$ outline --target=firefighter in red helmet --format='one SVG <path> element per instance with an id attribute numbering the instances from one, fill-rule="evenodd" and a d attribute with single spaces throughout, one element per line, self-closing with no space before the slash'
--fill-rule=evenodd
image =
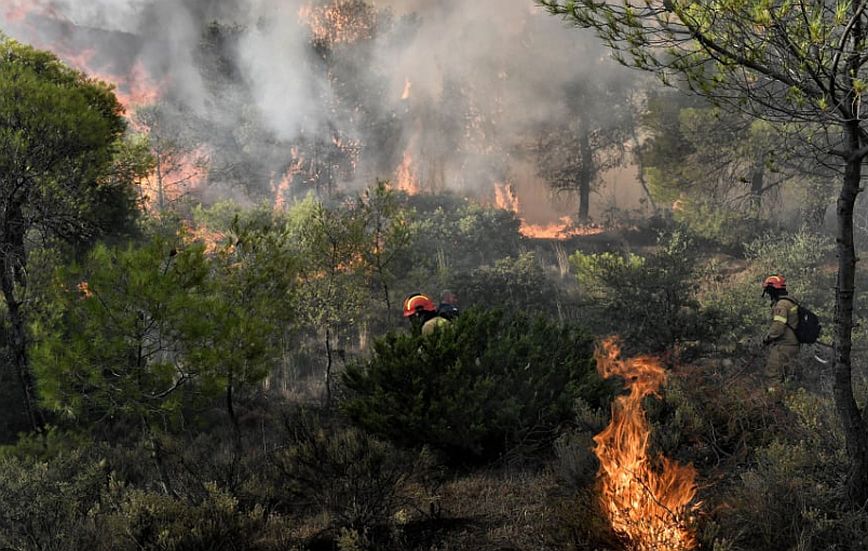
<path id="1" fill-rule="evenodd" d="M 432 299 L 425 295 L 420 293 L 413 293 L 405 298 L 403 304 L 403 317 L 408 318 L 415 329 L 421 332 L 422 335 L 430 335 L 444 326 L 448 326 L 450 322 L 445 318 L 439 315 L 437 306 Z"/>
<path id="2" fill-rule="evenodd" d="M 779 393 L 782 383 L 791 376 L 799 353 L 800 344 L 795 332 L 799 322 L 798 303 L 788 295 L 785 277 L 776 273 L 765 278 L 763 282 L 763 296 L 768 296 L 771 300 L 772 320 L 763 343 L 769 347 L 765 373 L 768 391 L 774 394 Z"/>

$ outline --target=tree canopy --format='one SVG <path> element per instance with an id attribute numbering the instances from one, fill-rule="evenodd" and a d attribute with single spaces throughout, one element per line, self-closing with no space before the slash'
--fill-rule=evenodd
<path id="1" fill-rule="evenodd" d="M 111 86 L 93 79 L 64 65 L 51 53 L 40 51 L 5 38 L 0 38 L 0 250 L 0 279 L 11 326 L 9 338 L 12 360 L 23 391 L 32 426 L 37 426 L 31 401 L 32 384 L 27 364 L 24 304 L 26 300 L 28 240 L 34 237 L 57 238 L 70 242 L 88 241 L 101 234 L 116 230 L 130 220 L 135 210 L 135 197 L 129 176 L 138 171 L 118 170 L 115 163 L 123 149 L 121 139 L 126 128 L 122 107 L 115 97 Z"/>

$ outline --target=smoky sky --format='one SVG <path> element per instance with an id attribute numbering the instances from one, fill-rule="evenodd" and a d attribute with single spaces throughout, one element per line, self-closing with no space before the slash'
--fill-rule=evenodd
<path id="1" fill-rule="evenodd" d="M 321 60 L 311 52 L 311 31 L 298 15 L 303 5 L 312 3 L 295 0 L 3 0 L 7 7 L 0 8 L 0 28 L 15 38 L 44 47 L 61 41 L 68 50 L 95 48 L 98 59 L 117 73 L 117 66 L 141 62 L 157 83 L 171 82 L 173 103 L 203 120 L 220 121 L 219 128 L 233 136 L 213 137 L 228 147 L 243 147 L 241 130 L 256 125 L 260 146 L 272 148 L 255 155 L 269 165 L 262 177 L 284 166 L 291 142 L 302 136 L 332 140 L 336 134 L 365 141 L 369 150 L 355 179 L 385 178 L 407 148 L 416 148 L 420 155 L 441 159 L 436 178 L 445 189 L 487 190 L 492 181 L 508 179 L 511 168 L 523 162 L 516 152 L 531 128 L 560 120 L 579 108 L 567 90 L 578 81 L 590 81 L 620 87 L 632 79 L 590 36 L 546 14 L 530 0 L 379 0 L 373 3 L 382 27 L 364 49 L 347 46 L 341 67 L 324 70 Z M 223 53 L 231 78 L 223 87 L 203 69 L 201 49 L 209 25 L 232 31 L 232 40 Z M 337 88 L 329 75 L 337 71 L 367 85 L 360 94 L 364 109 L 337 110 L 334 106 L 354 92 Z"/>

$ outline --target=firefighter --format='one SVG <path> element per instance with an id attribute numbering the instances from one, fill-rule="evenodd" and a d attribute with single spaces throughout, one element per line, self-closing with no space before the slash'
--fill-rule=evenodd
<path id="1" fill-rule="evenodd" d="M 458 304 L 458 298 L 456 294 L 449 290 L 443 290 L 441 294 L 440 304 L 438 306 L 438 314 L 442 317 L 450 321 L 456 318 L 460 312 Z"/>
<path id="2" fill-rule="evenodd" d="M 799 323 L 798 308 L 797 302 L 788 296 L 785 278 L 781 275 L 770 275 L 763 281 L 763 296 L 768 295 L 771 300 L 772 320 L 767 333 L 762 342 L 769 347 L 765 372 L 768 393 L 777 394 L 781 385 L 791 376 L 798 356 L 800 345 L 795 330 Z"/>
<path id="3" fill-rule="evenodd" d="M 432 334 L 441 328 L 449 325 L 449 320 L 439 315 L 437 307 L 433 301 L 426 295 L 419 293 L 413 293 L 404 299 L 403 308 L 403 317 L 408 318 L 415 331 L 419 331 L 422 335 L 427 336 Z"/>

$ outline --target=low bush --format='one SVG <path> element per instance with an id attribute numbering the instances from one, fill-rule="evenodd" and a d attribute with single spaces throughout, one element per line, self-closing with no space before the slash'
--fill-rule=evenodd
<path id="1" fill-rule="evenodd" d="M 571 419 L 574 399 L 581 396 L 591 403 L 608 403 L 610 392 L 594 369 L 592 340 L 586 332 L 574 326 L 562 325 L 516 312 L 469 310 L 447 328 L 430 337 L 395 332 L 375 342 L 373 353 L 366 361 L 349 366 L 343 378 L 348 394 L 342 405 L 353 421 L 364 429 L 405 446 L 420 447 L 426 444 L 444 453 L 449 463 L 460 464 L 490 461 L 509 451 L 533 450 L 551 443 L 560 424 Z"/>
<path id="2" fill-rule="evenodd" d="M 335 531 L 348 530 L 372 538 L 388 524 L 397 507 L 398 489 L 412 471 L 413 461 L 388 443 L 367 435 L 356 429 L 338 426 L 315 414 L 303 412 L 287 418 L 285 426 L 289 440 L 270 457 L 271 466 L 277 473 L 273 483 L 275 487 L 281 487 L 286 499 L 309 514 L 326 513 L 328 526 Z"/>
<path id="3" fill-rule="evenodd" d="M 786 427 L 779 427 L 773 440 L 756 450 L 752 462 L 744 469 L 733 469 L 731 481 L 708 508 L 713 514 L 702 538 L 709 548 L 741 550 L 779 550 L 800 549 L 847 550 L 868 548 L 868 522 L 863 511 L 850 509 L 839 490 L 846 473 L 846 463 L 842 436 L 834 420 L 832 403 L 824 397 L 800 390 L 792 393 L 785 399 L 785 407 L 791 420 Z"/>
<path id="4" fill-rule="evenodd" d="M 460 297 L 468 297 L 467 306 L 496 304 L 505 309 L 513 309 L 555 317 L 558 311 L 559 291 L 553 279 L 546 273 L 535 253 L 527 252 L 514 257 L 506 257 L 498 260 L 492 265 L 481 266 L 469 271 L 457 274 L 449 285 L 455 289 Z"/>
<path id="5" fill-rule="evenodd" d="M 206 498 L 193 502 L 159 493 L 135 489 L 128 489 L 115 485 L 111 492 L 117 503 L 109 521 L 118 548 L 165 550 L 208 551 L 248 549 L 252 550 L 269 549 L 272 542 L 268 544 L 260 540 L 260 535 L 267 523 L 267 517 L 260 508 L 247 512 L 240 511 L 236 500 L 212 484 Z"/>
<path id="6" fill-rule="evenodd" d="M 89 513 L 99 506 L 102 491 L 107 479 L 105 464 L 85 453 L 72 452 L 44 461 L 31 457 L 19 457 L 10 454 L 0 459 L 0 549 L 48 549 L 60 551 L 90 548 L 103 540 L 98 525 L 99 519 Z"/>
<path id="7" fill-rule="evenodd" d="M 679 343 L 708 340 L 707 321 L 703 318 L 697 298 L 699 256 L 689 235 L 679 230 L 660 236 L 657 249 L 646 257 L 631 253 L 618 254 L 610 252 L 591 254 L 576 252 L 569 259 L 576 273 L 581 291 L 600 333 L 618 332 L 632 351 L 662 352 Z"/>

